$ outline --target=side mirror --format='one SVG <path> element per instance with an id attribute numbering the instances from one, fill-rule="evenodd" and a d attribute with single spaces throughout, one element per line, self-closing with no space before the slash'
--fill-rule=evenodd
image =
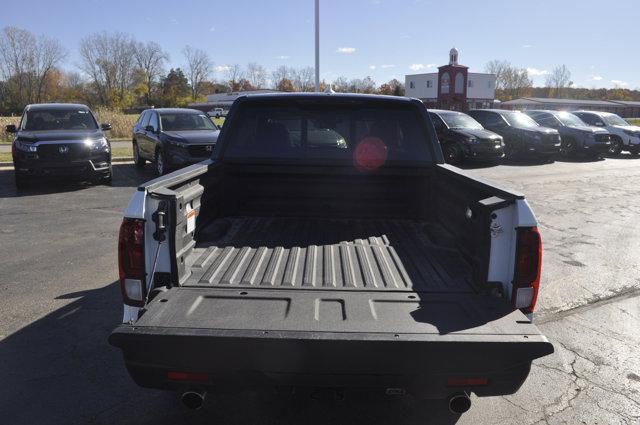
<path id="1" fill-rule="evenodd" d="M 103 131 L 107 131 L 112 129 L 112 125 L 109 123 L 105 123 L 101 124 L 101 130 Z"/>
<path id="2" fill-rule="evenodd" d="M 144 130 L 148 132 L 150 132 L 155 133 L 156 131 L 156 130 L 153 126 L 149 125 L 147 125 Z"/>
<path id="3" fill-rule="evenodd" d="M 6 125 L 5 131 L 8 133 L 16 133 L 17 131 L 17 129 L 15 125 L 13 124 L 9 124 L 11 125 Z"/>

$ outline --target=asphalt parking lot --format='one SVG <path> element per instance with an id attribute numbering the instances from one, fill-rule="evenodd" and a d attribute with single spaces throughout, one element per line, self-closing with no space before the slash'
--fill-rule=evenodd
<path id="1" fill-rule="evenodd" d="M 394 423 L 525 424 L 544 423 L 627 424 L 640 422 L 640 286 L 640 159 L 625 157 L 594 162 L 564 162 L 474 167 L 479 175 L 524 192 L 537 215 L 544 244 L 542 285 L 537 318 L 540 327 L 555 346 L 556 353 L 535 363 L 528 381 L 515 396 L 481 399 L 474 397 L 472 409 L 461 417 L 451 416 L 443 402 L 418 403 L 409 398 L 375 399 L 318 400 L 301 397 L 286 399 L 268 394 L 245 394 L 208 398 L 203 409 L 192 413 L 181 406 L 175 394 L 139 388 L 129 379 L 117 350 L 107 344 L 107 336 L 122 318 L 116 259 L 117 234 L 123 211 L 136 185 L 153 177 L 150 168 L 141 172 L 130 164 L 114 165 L 114 187 L 54 184 L 16 194 L 11 169 L 0 169 L 0 418 L 6 424 L 91 423 L 145 424 L 212 423 L 220 424 L 319 423 Z"/>

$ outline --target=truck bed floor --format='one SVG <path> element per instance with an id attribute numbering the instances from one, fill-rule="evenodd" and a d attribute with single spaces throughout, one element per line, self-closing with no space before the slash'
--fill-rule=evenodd
<path id="1" fill-rule="evenodd" d="M 185 261 L 192 273 L 182 286 L 211 287 L 241 287 L 366 290 L 406 290 L 414 292 L 474 292 L 471 283 L 471 268 L 454 248 L 435 244 L 427 237 L 429 225 L 426 221 L 394 219 L 377 220 L 371 219 L 329 219 L 278 217 L 227 217 L 216 220 L 200 232 L 198 245 Z"/>

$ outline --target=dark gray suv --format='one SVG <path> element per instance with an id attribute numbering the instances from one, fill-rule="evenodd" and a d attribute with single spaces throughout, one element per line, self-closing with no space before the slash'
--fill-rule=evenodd
<path id="1" fill-rule="evenodd" d="M 598 158 L 607 153 L 611 147 L 612 143 L 611 134 L 606 130 L 589 126 L 574 114 L 564 111 L 542 110 L 523 111 L 542 126 L 556 129 L 560 133 L 562 142 L 560 153 L 564 156 L 569 156 L 581 153 L 589 157 Z"/>

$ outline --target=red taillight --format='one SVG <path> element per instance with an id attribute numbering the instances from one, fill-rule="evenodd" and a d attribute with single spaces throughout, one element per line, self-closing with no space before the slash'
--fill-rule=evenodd
<path id="1" fill-rule="evenodd" d="M 144 244 L 144 220 L 125 218 L 122 223 L 120 229 L 118 247 L 119 273 L 121 289 L 124 303 L 133 306 L 143 306 L 146 293 L 145 279 L 146 279 L 145 267 Z"/>
<path id="2" fill-rule="evenodd" d="M 536 226 L 529 228 L 517 228 L 516 259 L 514 269 L 512 301 L 513 306 L 523 310 L 527 313 L 532 313 L 536 304 L 539 287 L 541 270 L 542 254 L 542 245 L 540 235 Z"/>
<path id="3" fill-rule="evenodd" d="M 452 387 L 467 387 L 480 386 L 484 386 L 488 385 L 488 379 L 484 377 L 482 378 L 448 378 L 447 382 L 447 386 Z"/>

